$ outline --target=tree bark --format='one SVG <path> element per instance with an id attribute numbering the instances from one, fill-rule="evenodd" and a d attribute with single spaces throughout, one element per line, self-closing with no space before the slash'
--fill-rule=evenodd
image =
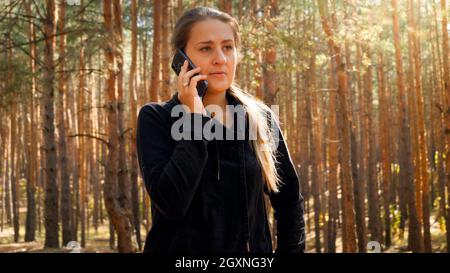
<path id="1" fill-rule="evenodd" d="M 60 202 L 61 210 L 62 232 L 62 244 L 64 245 L 73 240 L 71 217 L 71 202 L 70 179 L 68 171 L 67 160 L 65 117 L 64 113 L 66 108 L 64 105 L 64 98 L 66 94 L 66 88 L 67 74 L 63 72 L 60 73 L 58 81 L 58 113 L 59 121 L 58 119 L 59 131 L 59 164 L 61 187 L 61 198 Z M 65 69 L 65 57 L 66 35 L 62 34 L 59 38 L 59 54 L 60 58 L 59 63 L 59 70 L 64 71 Z M 61 1 L 59 5 L 59 12 L 58 33 L 63 33 L 65 29 L 65 1 Z"/>
<path id="2" fill-rule="evenodd" d="M 150 93 L 150 100 L 153 102 L 158 102 L 158 94 L 160 91 L 161 86 L 160 81 L 160 75 L 161 71 L 160 69 L 161 65 L 160 58 L 161 33 L 161 11 L 162 13 L 161 4 L 162 6 L 161 0 L 153 0 L 153 35 L 152 58 L 151 76 Z"/>
<path id="3" fill-rule="evenodd" d="M 363 253 L 367 252 L 367 246 L 365 212 L 365 184 L 367 171 L 366 170 L 366 161 L 367 147 L 364 143 L 367 138 L 367 133 L 364 116 L 364 96 L 362 79 L 361 75 L 362 67 L 361 69 L 362 61 L 361 45 L 357 43 L 356 48 L 356 91 L 358 99 L 358 115 L 355 115 L 355 122 L 359 125 L 358 138 L 359 136 L 358 146 L 353 147 L 355 157 L 351 160 L 359 162 L 356 174 L 353 175 L 354 180 L 355 212 L 356 230 L 358 242 L 358 252 Z M 354 137 L 356 140 L 356 135 Z"/>
<path id="4" fill-rule="evenodd" d="M 380 215 L 380 205 L 378 193 L 378 186 L 376 168 L 376 153 L 375 132 L 373 122 L 374 121 L 373 112 L 372 93 L 374 92 L 372 83 L 373 79 L 372 74 L 372 69 L 371 65 L 368 65 L 367 70 L 364 76 L 364 85 L 365 97 L 364 107 L 366 123 L 368 135 L 367 137 L 368 141 L 367 168 L 368 173 L 367 193 L 368 198 L 369 220 L 368 226 L 371 234 L 371 240 L 373 241 L 382 242 L 382 237 Z M 367 58 L 371 60 L 371 53 L 368 47 L 366 49 Z"/>
<path id="5" fill-rule="evenodd" d="M 36 71 L 36 64 L 35 60 L 36 54 L 36 45 L 30 41 L 35 40 L 35 26 L 30 22 L 28 26 L 28 39 L 30 43 L 29 48 L 30 54 L 30 58 L 29 62 L 32 75 L 31 84 L 31 97 L 29 106 L 30 116 L 30 120 L 28 128 L 30 138 L 29 141 L 29 151 L 28 155 L 29 165 L 29 178 L 27 181 L 27 212 L 26 216 L 25 239 L 26 242 L 35 241 L 36 221 L 36 198 L 35 200 L 37 171 L 36 164 L 37 160 L 37 135 L 33 125 L 36 121 L 35 112 L 36 79 L 35 75 Z M 31 17 L 31 1 L 27 1 L 25 4 L 26 14 Z"/>
<path id="6" fill-rule="evenodd" d="M 55 77 L 54 52 L 55 13 L 55 0 L 46 0 L 46 16 L 44 20 L 44 28 L 45 42 L 44 47 L 43 102 L 44 111 L 43 120 L 44 136 L 45 164 L 45 209 L 44 213 L 45 223 L 45 247 L 51 248 L 55 248 L 59 247 L 59 242 L 58 233 L 59 229 L 58 224 L 58 190 L 56 180 L 56 149 L 55 136 L 54 113 L 54 81 Z"/>
<path id="7" fill-rule="evenodd" d="M 395 53 L 396 65 L 397 81 L 399 108 L 400 136 L 399 158 L 400 164 L 400 179 L 403 185 L 401 191 L 406 194 L 408 209 L 409 225 L 408 230 L 411 237 L 412 238 L 410 247 L 413 252 L 421 252 L 420 241 L 420 230 L 415 203 L 414 192 L 414 184 L 412 172 L 411 151 L 411 140 L 408 116 L 408 109 L 406 103 L 406 97 L 403 76 L 403 65 L 401 53 L 399 32 L 398 9 L 397 0 L 391 0 L 393 11 L 393 29 Z"/>
<path id="8" fill-rule="evenodd" d="M 107 63 L 108 74 L 105 92 L 106 96 L 108 139 L 108 155 L 106 165 L 106 177 L 104 187 L 104 193 L 105 203 L 109 216 L 118 235 L 118 252 L 134 252 L 131 237 L 132 231 L 132 227 L 127 210 L 122 207 L 122 203 L 119 200 L 118 178 L 119 162 L 119 152 L 118 148 L 120 144 L 117 97 L 116 96 L 116 75 L 114 67 L 114 62 L 115 42 L 113 38 L 114 33 L 113 29 L 111 0 L 103 0 L 103 7 L 104 25 L 109 36 L 106 42 L 105 55 Z"/>
<path id="9" fill-rule="evenodd" d="M 162 1 L 161 8 L 162 15 L 161 18 L 161 25 L 162 29 L 161 36 L 161 61 L 162 77 L 161 100 L 164 101 L 169 100 L 171 96 L 170 83 L 170 72 L 169 68 L 170 56 L 170 49 L 169 51 L 170 46 L 169 42 L 170 30 L 170 20 L 169 1 Z"/>
<path id="10" fill-rule="evenodd" d="M 275 42 L 269 38 L 267 38 L 263 55 L 263 88 L 264 100 L 266 104 L 271 105 L 275 104 L 276 96 L 278 91 L 276 69 L 277 54 Z M 265 11 L 266 15 L 271 21 L 279 15 L 278 4 L 278 0 L 273 0 L 266 6 Z M 271 28 L 276 28 L 276 23 L 271 24 Z M 268 29 L 270 31 L 274 29 Z"/>
<path id="11" fill-rule="evenodd" d="M 339 156 L 338 154 L 340 139 L 338 134 L 336 96 L 337 95 L 335 91 L 331 91 L 329 94 L 328 117 L 328 134 L 327 141 L 329 159 L 328 157 L 328 193 L 329 191 L 328 202 L 327 245 L 327 253 L 336 253 L 336 239 L 338 216 L 338 198 L 337 198 L 339 175 L 338 177 Z M 336 88 L 334 77 L 335 77 L 335 73 L 334 73 L 336 65 L 332 60 L 330 63 L 331 68 L 330 71 L 331 85 L 329 85 L 329 89 L 335 90 Z"/>
<path id="12" fill-rule="evenodd" d="M 390 117 L 389 108 L 389 99 L 387 98 L 384 73 L 384 58 L 382 52 L 378 52 L 378 79 L 379 101 L 379 134 L 381 154 L 382 184 L 384 216 L 384 230 L 385 234 L 384 238 L 384 242 L 387 248 L 391 246 L 391 229 L 390 206 L 390 192 L 391 170 L 391 160 L 388 153 L 389 149 L 388 145 L 389 133 L 389 126 L 388 117 Z"/>
<path id="13" fill-rule="evenodd" d="M 350 148 L 350 135 L 351 121 L 349 118 L 347 102 L 347 75 L 345 69 L 345 64 L 341 60 L 341 49 L 336 43 L 333 38 L 333 30 L 328 18 L 328 9 L 327 2 L 323 0 L 318 0 L 319 10 L 322 20 L 322 26 L 324 31 L 327 36 L 329 46 L 333 51 L 337 68 L 338 90 L 337 88 L 338 94 L 340 111 L 339 111 L 342 127 L 340 129 L 342 133 L 342 158 L 341 163 L 342 179 L 341 183 L 342 197 L 343 229 L 343 252 L 356 252 L 355 218 L 355 214 L 353 208 L 354 199 L 353 194 L 353 185 L 351 173 Z"/>
<path id="14" fill-rule="evenodd" d="M 139 198 L 138 177 L 138 165 L 137 160 L 136 145 L 135 141 L 136 137 L 137 115 L 136 97 L 135 82 L 136 84 L 137 42 L 137 0 L 132 0 L 131 7 L 132 18 L 131 27 L 132 32 L 131 39 L 131 62 L 129 80 L 129 99 L 131 116 L 130 121 L 129 128 L 132 128 L 132 133 L 129 139 L 129 144 L 131 148 L 130 176 L 131 186 L 131 194 L 133 217 L 133 223 L 139 250 L 141 250 L 142 246 L 140 230 Z"/>
<path id="15" fill-rule="evenodd" d="M 413 49 L 413 55 L 415 88 L 415 94 L 417 111 L 418 141 L 419 165 L 417 166 L 420 170 L 421 188 L 416 188 L 416 191 L 422 191 L 422 200 L 420 200 L 422 204 L 422 208 L 423 238 L 424 252 L 432 252 L 430 226 L 430 209 L 429 184 L 428 179 L 429 179 L 427 167 L 428 167 L 428 152 L 425 131 L 424 99 L 422 93 L 422 74 L 420 54 L 420 39 L 417 33 L 419 26 L 419 15 L 416 23 L 414 16 L 413 1 L 409 0 L 411 23 L 410 29 L 412 29 Z M 418 5 L 420 8 L 420 1 L 418 1 Z M 418 7 L 418 12 L 420 15 L 420 10 Z"/>

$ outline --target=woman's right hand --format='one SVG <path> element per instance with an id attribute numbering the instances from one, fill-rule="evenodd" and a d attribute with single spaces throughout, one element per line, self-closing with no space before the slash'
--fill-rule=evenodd
<path id="1" fill-rule="evenodd" d="M 188 67 L 188 63 L 186 60 L 181 68 L 180 73 L 178 77 L 178 88 L 179 92 L 178 97 L 181 103 L 187 107 L 190 112 L 203 114 L 206 115 L 207 113 L 205 109 L 202 101 L 198 94 L 196 87 L 199 80 L 206 80 L 207 75 L 201 75 L 201 74 L 191 77 L 195 74 L 200 72 L 200 68 L 198 67 L 189 71 L 186 71 Z"/>

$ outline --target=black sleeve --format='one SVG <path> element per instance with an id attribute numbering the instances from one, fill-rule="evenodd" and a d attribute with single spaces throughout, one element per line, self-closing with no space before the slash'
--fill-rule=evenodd
<path id="1" fill-rule="evenodd" d="M 278 193 L 270 192 L 269 197 L 275 212 L 274 216 L 277 221 L 277 244 L 276 253 L 303 253 L 305 250 L 305 225 L 303 216 L 304 210 L 304 201 L 300 191 L 298 175 L 297 174 L 278 122 L 273 119 L 276 140 L 278 135 L 277 159 L 278 161 L 278 171 L 281 181 Z"/>
<path id="2" fill-rule="evenodd" d="M 186 213 L 197 190 L 205 166 L 208 158 L 207 145 L 208 141 L 203 138 L 199 140 L 179 140 L 174 148 L 173 148 L 170 124 L 162 115 L 163 109 L 157 110 L 157 106 L 149 104 L 142 107 L 138 115 L 137 134 L 136 138 L 138 158 L 142 176 L 148 193 L 152 202 L 160 213 L 169 219 L 178 219 L 183 217 Z M 201 119 L 202 125 L 210 121 L 211 117 L 196 113 L 187 113 L 181 118 L 197 118 Z"/>

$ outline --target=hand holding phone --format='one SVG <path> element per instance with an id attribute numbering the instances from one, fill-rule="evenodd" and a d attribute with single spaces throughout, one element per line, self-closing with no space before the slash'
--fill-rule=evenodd
<path id="1" fill-rule="evenodd" d="M 181 103 L 187 107 L 189 111 L 202 114 L 207 115 L 207 112 L 203 104 L 202 99 L 205 92 L 207 88 L 199 90 L 199 81 L 205 81 L 208 75 L 199 75 L 200 68 L 195 68 L 188 70 L 190 60 L 186 59 L 179 65 L 180 60 L 178 58 L 174 58 L 174 62 L 172 63 L 172 67 L 178 75 L 178 91 L 179 89 L 178 98 Z M 203 91 L 201 95 L 199 91 Z"/>
<path id="2" fill-rule="evenodd" d="M 188 72 L 192 70 L 199 72 L 199 70 L 194 70 L 197 68 L 192 62 L 189 58 L 182 50 L 177 48 L 176 53 L 173 59 L 172 65 L 172 68 L 179 77 L 183 77 L 184 76 L 180 76 L 183 64 L 184 64 L 186 60 L 188 62 L 188 66 L 187 70 Z M 198 94 L 198 95 L 201 99 L 205 95 L 208 85 L 207 81 L 204 79 L 198 81 L 196 87 Z M 198 76 L 200 74 L 198 73 L 191 75 L 189 78 Z"/>

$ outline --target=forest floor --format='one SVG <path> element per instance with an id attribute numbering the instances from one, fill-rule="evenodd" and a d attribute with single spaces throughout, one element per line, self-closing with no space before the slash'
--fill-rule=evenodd
<path id="1" fill-rule="evenodd" d="M 13 228 L 6 224 L 2 230 L 0 230 L 0 253 L 9 252 L 56 253 L 70 252 L 73 250 L 66 247 L 52 249 L 44 248 L 44 238 L 45 240 L 44 225 L 41 226 L 41 232 L 36 231 L 36 241 L 30 242 L 24 242 L 25 225 L 20 225 L 20 236 L 18 244 L 14 242 L 14 235 Z M 99 226 L 96 231 L 91 225 L 86 235 L 86 246 L 80 249 L 80 252 L 89 253 L 106 253 L 117 252 L 117 249 L 111 249 L 109 245 L 109 222 L 105 220 L 105 224 Z M 446 241 L 445 230 L 442 223 L 437 222 L 435 212 L 433 212 L 430 218 L 432 245 L 433 252 L 446 252 Z M 406 248 L 408 235 L 406 229 L 402 239 L 397 230 L 393 229 L 392 244 L 389 248 L 382 247 L 382 253 L 402 253 L 409 252 Z M 310 227 L 306 229 L 309 231 L 306 235 L 307 241 L 307 252 L 316 252 L 314 243 L 315 239 L 313 213 L 309 214 Z M 336 243 L 336 252 L 342 252 L 342 238 L 340 232 L 342 228 L 338 227 L 338 231 Z M 147 233 L 142 226 L 141 236 L 144 242 Z M 324 248 L 323 239 L 323 232 L 321 232 L 322 252 Z"/>
<path id="2" fill-rule="evenodd" d="M 24 242 L 24 237 L 25 231 L 24 226 L 21 226 L 19 234 L 21 235 L 18 243 L 14 243 L 14 233 L 13 228 L 8 226 L 2 231 L 0 231 L 0 253 L 5 252 L 9 252 L 54 253 L 62 253 L 66 252 L 68 253 L 73 250 L 65 246 L 61 248 L 44 248 L 45 235 L 43 226 L 41 227 L 43 232 L 36 231 L 36 241 L 30 242 Z M 80 250 L 80 252 L 95 253 L 103 253 L 118 252 L 115 250 L 110 248 L 109 243 L 109 225 L 108 221 L 104 221 L 108 224 L 100 225 L 97 231 L 92 227 L 86 235 L 86 246 Z M 141 237 L 145 239 L 145 235 Z M 81 239 L 79 234 L 79 240 Z"/>
<path id="3" fill-rule="evenodd" d="M 439 253 L 446 252 L 447 246 L 445 227 L 445 223 L 443 222 L 436 221 L 436 210 L 432 210 L 430 218 L 430 226 L 432 249 L 432 253 Z M 381 242 L 381 253 L 408 253 L 412 252 L 407 249 L 408 237 L 408 231 L 407 227 L 402 235 L 398 228 L 393 227 L 392 230 L 391 246 L 386 248 L 384 242 Z M 307 240 L 307 252 L 316 252 L 315 245 L 314 217 L 314 213 L 310 213 L 309 217 L 310 223 L 310 229 L 307 224 L 307 232 L 306 236 Z M 342 238 L 341 233 L 342 229 L 339 225 L 337 229 L 336 250 L 337 253 L 342 252 Z M 324 252 L 323 233 L 323 226 L 321 229 L 321 251 Z M 370 241 L 370 235 L 368 235 L 367 243 Z M 366 224 L 368 223 L 368 219 L 366 217 Z M 305 222 L 309 222 L 307 218 Z M 368 250 L 367 252 L 372 252 Z"/>

